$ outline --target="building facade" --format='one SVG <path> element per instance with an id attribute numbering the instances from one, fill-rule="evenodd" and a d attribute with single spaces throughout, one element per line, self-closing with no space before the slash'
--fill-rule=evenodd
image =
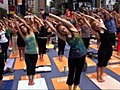
<path id="1" fill-rule="evenodd" d="M 7 13 L 9 13 L 8 6 L 8 0 L 0 0 L 0 20 L 3 16 L 7 16 Z"/>
<path id="2" fill-rule="evenodd" d="M 27 10 L 32 12 L 33 13 L 39 13 L 39 9 L 41 8 L 46 9 L 46 0 L 27 0 L 28 5 L 28 9 Z"/>

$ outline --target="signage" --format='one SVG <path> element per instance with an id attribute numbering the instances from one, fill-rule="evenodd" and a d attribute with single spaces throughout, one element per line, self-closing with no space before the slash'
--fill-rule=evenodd
<path id="1" fill-rule="evenodd" d="M 13 6 L 9 6 L 9 14 L 14 14 L 15 12 L 15 7 Z"/>
<path id="2" fill-rule="evenodd" d="M 18 5 L 22 5 L 22 0 L 18 0 Z"/>

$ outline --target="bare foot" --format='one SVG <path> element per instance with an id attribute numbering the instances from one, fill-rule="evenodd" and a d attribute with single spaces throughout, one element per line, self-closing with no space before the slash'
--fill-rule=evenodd
<path id="1" fill-rule="evenodd" d="M 32 85 L 29 81 L 28 85 Z"/>
<path id="2" fill-rule="evenodd" d="M 41 57 L 40 61 L 44 61 L 43 57 L 42 59 Z"/>
<path id="3" fill-rule="evenodd" d="M 31 86 L 35 84 L 34 82 L 30 83 L 29 81 L 28 85 Z"/>
<path id="4" fill-rule="evenodd" d="M 61 59 L 58 60 L 61 62 L 63 62 L 63 60 Z"/>
<path id="5" fill-rule="evenodd" d="M 23 61 L 23 58 L 20 58 L 20 61 Z"/>
<path id="6" fill-rule="evenodd" d="M 102 82 L 100 78 L 101 77 L 97 77 L 97 81 L 100 82 Z"/>
<path id="7" fill-rule="evenodd" d="M 35 85 L 35 83 L 33 82 L 30 84 Z"/>
<path id="8" fill-rule="evenodd" d="M 101 82 L 105 82 L 105 80 L 101 77 L 100 76 Z"/>

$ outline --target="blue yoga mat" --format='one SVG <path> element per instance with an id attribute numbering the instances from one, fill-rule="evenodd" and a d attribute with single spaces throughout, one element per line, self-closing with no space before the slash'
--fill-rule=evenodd
<path id="1" fill-rule="evenodd" d="M 2 90 L 12 90 L 13 84 L 13 80 L 6 80 L 8 81 L 3 81 L 2 86 Z"/>

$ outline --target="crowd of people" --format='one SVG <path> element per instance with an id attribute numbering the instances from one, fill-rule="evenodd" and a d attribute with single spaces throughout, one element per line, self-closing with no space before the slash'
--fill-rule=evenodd
<path id="1" fill-rule="evenodd" d="M 49 45 L 50 43 L 50 38 L 52 33 L 56 34 L 58 37 L 58 48 L 59 61 L 61 62 L 63 61 L 64 49 L 66 42 L 70 45 L 70 47 L 68 61 L 69 70 L 67 82 L 66 82 L 70 90 L 72 89 L 72 85 L 74 85 L 73 89 L 76 89 L 80 82 L 80 76 L 83 69 L 84 64 L 87 63 L 85 59 L 86 56 L 89 51 L 90 38 L 91 34 L 95 35 L 96 38 L 98 42 L 97 41 L 98 51 L 98 61 L 96 70 L 97 74 L 97 81 L 100 82 L 106 82 L 103 78 L 103 74 L 107 65 L 107 63 L 110 59 L 112 55 L 113 50 L 116 44 L 116 37 L 118 37 L 117 50 L 117 55 L 120 55 L 120 16 L 116 11 L 110 12 L 100 7 L 99 9 L 99 13 L 97 12 L 93 12 L 85 13 L 84 11 L 79 13 L 73 12 L 71 12 L 71 17 L 60 17 L 50 13 L 46 13 L 43 9 L 40 9 L 41 17 L 34 15 L 28 12 L 26 12 L 27 15 L 23 18 L 20 16 L 15 14 L 9 19 L 8 20 L 5 16 L 1 21 L 0 19 L 0 87 L 2 84 L 2 75 L 3 69 L 6 64 L 7 56 L 7 51 L 10 41 L 12 42 L 12 51 L 13 55 L 17 55 L 19 52 L 19 56 L 20 60 L 25 60 L 25 61 L 27 68 L 27 73 L 29 80 L 28 86 L 29 85 L 34 85 L 35 66 L 38 59 L 37 47 L 38 45 L 39 51 L 39 56 L 41 61 L 44 61 L 43 57 L 46 51 L 46 44 Z"/>

